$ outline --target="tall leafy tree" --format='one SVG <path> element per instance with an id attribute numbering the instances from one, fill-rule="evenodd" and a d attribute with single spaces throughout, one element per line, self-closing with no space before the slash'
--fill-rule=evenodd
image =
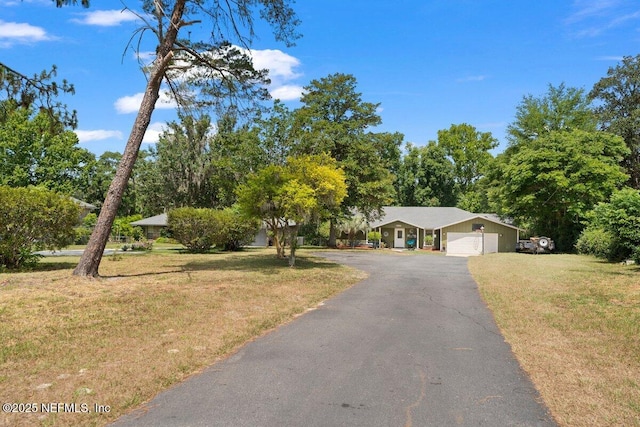
<path id="1" fill-rule="evenodd" d="M 79 197 L 82 190 L 84 168 L 94 160 L 94 155 L 79 146 L 77 136 L 56 118 L 51 116 L 45 110 L 34 113 L 31 107 L 21 107 L 11 100 L 0 101 L 0 184 L 14 187 L 39 186 Z"/>
<path id="2" fill-rule="evenodd" d="M 623 138 L 629 150 L 622 163 L 630 177 L 629 185 L 636 189 L 640 189 L 640 54 L 634 57 L 625 56 L 621 63 L 608 69 L 607 75 L 597 82 L 589 94 L 589 98 L 597 102 L 595 109 L 596 115 L 601 129 L 617 134 Z"/>
<path id="3" fill-rule="evenodd" d="M 448 129 L 438 131 L 438 145 L 451 160 L 454 166 L 454 179 L 456 183 L 456 189 L 459 198 L 463 199 L 469 194 L 474 192 L 476 182 L 486 174 L 487 168 L 494 158 L 489 151 L 497 147 L 498 141 L 488 132 L 479 132 L 472 125 L 464 124 L 453 125 Z"/>
<path id="4" fill-rule="evenodd" d="M 263 165 L 273 164 L 284 164 L 287 158 L 292 154 L 296 144 L 294 126 L 295 114 L 285 106 L 281 101 L 276 100 L 266 117 L 262 117 L 256 120 L 256 128 L 259 140 L 260 158 Z"/>
<path id="5" fill-rule="evenodd" d="M 506 151 L 507 155 L 516 150 L 521 146 L 553 131 L 583 130 L 589 132 L 596 131 L 596 121 L 588 99 L 583 89 L 568 87 L 563 83 L 556 87 L 550 84 L 545 95 L 537 97 L 532 95 L 524 96 L 517 108 L 514 122 L 507 127 L 507 137 L 509 141 L 509 147 Z"/>
<path id="6" fill-rule="evenodd" d="M 182 207 L 186 206 L 197 207 L 213 207 L 215 195 L 215 191 L 212 187 L 212 160 L 211 141 L 213 137 L 213 131 L 210 116 L 204 116 L 198 119 L 191 116 L 182 116 L 180 122 L 170 122 L 166 131 L 161 134 L 154 151 L 156 164 L 161 184 L 160 194 L 166 204 L 165 208 Z"/>
<path id="7" fill-rule="evenodd" d="M 502 167 L 502 175 L 503 185 L 501 189 L 502 203 L 505 214 L 530 226 L 532 232 L 552 236 L 561 250 L 570 251 L 578 237 L 587 214 L 597 203 L 605 201 L 628 178 L 618 163 L 627 152 L 624 142 L 620 137 L 605 132 L 586 132 L 578 129 L 568 131 L 552 131 L 521 147 Z"/>
<path id="8" fill-rule="evenodd" d="M 396 183 L 398 194 L 398 203 L 402 206 L 454 206 L 456 202 L 454 171 L 453 163 L 447 157 L 445 150 L 434 141 L 430 141 L 426 146 L 415 146 L 409 143 L 406 148 L 406 152 L 402 160 Z"/>
<path id="9" fill-rule="evenodd" d="M 162 83 L 166 82 L 179 105 L 195 108 L 209 108 L 232 102 L 265 98 L 268 94 L 263 84 L 268 80 L 266 71 L 255 71 L 250 56 L 237 45 L 247 48 L 255 36 L 255 20 L 256 14 L 273 28 L 277 40 L 290 44 L 297 38 L 296 27 L 298 22 L 289 0 L 239 0 L 235 1 L 201 0 L 175 0 L 171 1 L 144 1 L 141 6 L 145 14 L 144 25 L 137 34 L 142 38 L 147 34 L 156 37 L 153 62 L 143 68 L 147 77 L 147 84 L 138 114 L 136 118 L 115 177 L 108 191 L 94 231 L 74 273 L 81 276 L 98 276 L 98 269 L 111 227 L 138 154 L 146 130 L 159 97 Z M 202 24 L 203 20 L 211 24 L 210 41 L 192 40 L 179 35 L 194 24 Z"/>
<path id="10" fill-rule="evenodd" d="M 142 151 L 130 178 L 117 212 L 117 216 L 128 216 L 136 214 L 142 214 L 146 215 L 150 213 L 147 209 L 147 204 L 158 197 L 157 188 L 152 188 L 147 177 L 149 169 L 153 163 L 148 151 Z M 107 151 L 99 156 L 97 160 L 91 162 L 84 169 L 82 177 L 83 182 L 82 199 L 100 207 L 116 172 L 123 155 L 119 152 Z"/>
<path id="11" fill-rule="evenodd" d="M 612 135 L 598 135 L 595 117 L 589 101 L 583 89 L 568 87 L 563 83 L 558 86 L 549 85 L 546 92 L 540 96 L 526 95 L 517 107 L 514 121 L 507 128 L 508 148 L 498 156 L 488 175 L 489 187 L 484 190 L 489 196 L 489 203 L 503 216 L 513 218 L 532 232 L 550 234 L 564 250 L 571 250 L 577 232 L 581 229 L 580 219 L 584 213 L 583 207 L 606 198 L 612 190 L 611 182 L 605 180 L 605 185 L 593 195 L 595 199 L 588 197 L 584 206 L 576 198 L 579 190 L 591 185 L 577 182 L 582 172 L 586 178 L 590 173 L 598 173 L 591 168 L 598 165 L 606 166 L 612 173 L 613 188 L 619 183 L 620 171 L 612 166 L 621 154 L 619 143 L 615 138 L 611 140 L 611 149 L 605 149 L 602 144 L 610 139 Z M 574 159 L 569 158 L 570 153 L 580 153 L 579 143 L 587 143 L 591 140 L 597 141 L 601 151 L 587 151 Z M 568 196 L 562 196 L 566 189 Z"/>
<path id="12" fill-rule="evenodd" d="M 368 218 L 376 216 L 383 206 L 392 202 L 395 195 L 393 184 L 394 179 L 389 167 L 395 160 L 388 157 L 399 155 L 399 147 L 402 141 L 400 134 L 383 137 L 368 130 L 382 122 L 377 112 L 379 105 L 363 101 L 360 93 L 356 91 L 357 81 L 353 75 L 337 73 L 311 82 L 307 87 L 301 99 L 303 106 L 296 111 L 296 136 L 299 140 L 297 148 L 298 152 L 313 154 L 327 153 L 338 162 L 345 172 L 347 184 L 347 196 L 344 201 L 340 212 L 336 212 L 331 220 L 331 227 L 329 245 L 335 246 L 336 240 L 336 230 L 335 225 L 341 213 L 346 214 L 356 209 Z"/>
<path id="13" fill-rule="evenodd" d="M 114 176 L 117 165 L 122 155 L 119 152 L 105 151 L 90 165 L 85 169 L 87 177 L 85 185 L 84 198 L 87 202 L 94 204 L 101 204 L 104 198 L 109 185 Z"/>
<path id="14" fill-rule="evenodd" d="M 242 123 L 236 114 L 232 111 L 222 117 L 217 124 L 217 130 L 212 141 L 212 161 L 214 186 L 216 190 L 216 207 L 232 206 L 236 200 L 235 188 L 243 182 L 249 174 L 260 169 L 265 165 L 264 152 L 260 144 L 257 128 L 250 128 L 249 123 Z"/>

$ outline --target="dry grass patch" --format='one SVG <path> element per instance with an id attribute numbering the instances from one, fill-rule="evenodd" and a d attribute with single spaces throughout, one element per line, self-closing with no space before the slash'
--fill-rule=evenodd
<path id="1" fill-rule="evenodd" d="M 480 288 L 482 295 L 492 310 L 498 324 L 521 364 L 529 374 L 559 424 L 565 426 L 640 426 L 640 271 L 638 267 L 604 263 L 590 257 L 570 255 L 553 255 L 495 254 L 469 259 L 469 267 Z"/>
<path id="2" fill-rule="evenodd" d="M 102 425 L 128 410 L 148 400 L 160 391 L 227 355 L 243 343 L 278 325 L 364 278 L 363 273 L 300 253 L 296 268 L 288 268 L 286 261 L 276 260 L 273 253 L 263 249 L 230 254 L 190 255 L 173 253 L 124 255 L 117 263 L 106 257 L 101 266 L 102 279 L 90 280 L 71 277 L 77 258 L 46 258 L 37 272 L 0 274 L 0 394 L 2 402 L 37 403 L 38 414 L 0 414 L 0 425 L 14 426 L 31 425 L 61 426 Z M 78 412 L 88 407 L 91 413 L 72 413 L 42 414 L 41 402 L 76 403 Z M 110 412 L 100 414 L 93 412 L 95 404 L 110 406 Z"/>

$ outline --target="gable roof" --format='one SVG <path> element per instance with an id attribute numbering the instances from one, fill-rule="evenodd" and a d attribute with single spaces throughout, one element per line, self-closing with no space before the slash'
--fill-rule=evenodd
<path id="1" fill-rule="evenodd" d="M 494 214 L 472 214 L 473 216 L 469 218 L 454 222 L 446 224 L 437 228 L 440 229 L 455 225 L 459 223 L 467 221 L 472 219 L 487 220 L 494 223 L 507 227 L 514 229 L 519 230 L 519 228 L 511 224 L 501 221 L 498 215 Z"/>
<path id="2" fill-rule="evenodd" d="M 421 228 L 431 230 L 435 230 L 472 219 L 477 218 L 481 218 L 513 228 L 518 228 L 503 222 L 494 214 L 481 214 L 473 213 L 454 207 L 393 207 L 389 206 L 382 209 L 383 214 L 380 219 L 370 223 L 370 228 L 377 228 L 397 221 Z"/>
<path id="3" fill-rule="evenodd" d="M 70 199 L 81 207 L 82 209 L 91 210 L 91 211 L 97 209 L 97 207 L 84 201 L 77 199 L 73 197 L 70 197 Z"/>
<path id="4" fill-rule="evenodd" d="M 131 222 L 131 225 L 136 226 L 168 226 L 167 215 L 168 214 L 165 213 L 151 217 L 145 218 L 137 221 Z"/>
<path id="5" fill-rule="evenodd" d="M 453 222 L 464 221 L 477 215 L 455 207 L 393 207 L 389 206 L 382 209 L 383 213 L 381 219 L 371 222 L 370 226 L 374 228 L 398 221 L 408 223 L 415 226 L 426 229 L 437 229 Z"/>

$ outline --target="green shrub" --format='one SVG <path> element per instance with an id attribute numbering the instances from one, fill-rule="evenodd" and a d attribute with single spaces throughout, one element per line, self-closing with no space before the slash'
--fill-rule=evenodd
<path id="1" fill-rule="evenodd" d="M 72 243 L 75 237 L 74 227 L 79 221 L 80 207 L 69 198 L 48 190 L 36 187 L 20 188 L 13 188 L 0 186 L 0 265 L 9 268 L 18 268 L 34 264 L 39 259 L 33 252 L 41 250 L 53 250 L 60 249 Z"/>
<path id="2" fill-rule="evenodd" d="M 82 226 L 74 228 L 74 232 L 75 234 L 73 243 L 77 245 L 85 245 L 87 244 L 89 239 L 92 232 L 92 229 Z"/>
<path id="3" fill-rule="evenodd" d="M 133 251 L 151 251 L 153 248 L 153 241 L 146 240 L 144 241 L 138 241 L 131 244 L 130 245 L 130 249 Z"/>
<path id="4" fill-rule="evenodd" d="M 367 239 L 371 241 L 377 242 L 381 240 L 381 233 L 376 231 L 369 231 L 367 235 Z"/>
<path id="5" fill-rule="evenodd" d="M 168 237 L 162 236 L 155 239 L 155 243 L 170 244 L 176 244 L 178 243 L 175 239 Z"/>
<path id="6" fill-rule="evenodd" d="M 236 251 L 247 245 L 253 241 L 261 225 L 261 220 L 247 218 L 240 213 L 238 209 L 232 208 L 227 208 L 215 212 L 219 227 L 215 237 L 215 245 L 223 250 Z"/>
<path id="7" fill-rule="evenodd" d="M 424 238 L 424 244 L 428 246 L 432 246 L 434 244 L 434 240 L 433 235 L 429 234 L 426 234 Z"/>
<path id="8" fill-rule="evenodd" d="M 616 243 L 612 234 L 600 228 L 586 228 L 581 234 L 575 246 L 578 253 L 592 255 L 603 259 L 614 260 L 614 255 Z"/>
<path id="9" fill-rule="evenodd" d="M 214 209 L 209 209 L 184 207 L 172 210 L 168 212 L 168 224 L 174 239 L 186 247 L 189 252 L 200 253 L 204 253 L 211 249 L 215 243 L 215 234 L 219 226 Z"/>
<path id="10" fill-rule="evenodd" d="M 131 223 L 142 219 L 142 215 L 137 214 L 129 216 L 116 218 L 112 226 L 112 239 L 118 241 L 122 240 L 129 241 L 133 240 L 138 241 L 144 237 L 144 233 L 141 227 L 137 226 L 132 226 Z"/>
<path id="11" fill-rule="evenodd" d="M 184 207 L 172 210 L 168 214 L 168 223 L 170 231 L 174 239 L 183 245 L 191 252 L 205 252 L 214 246 L 224 250 L 237 250 L 252 242 L 260 226 L 260 221 L 246 218 L 235 208 L 220 210 Z"/>
<path id="12" fill-rule="evenodd" d="M 587 229 L 589 234 L 598 229 L 603 230 L 611 237 L 611 246 L 608 251 L 607 259 L 614 261 L 631 258 L 640 264 L 640 191 L 630 188 L 625 188 L 614 193 L 608 203 L 599 203 L 588 216 L 589 222 Z"/>

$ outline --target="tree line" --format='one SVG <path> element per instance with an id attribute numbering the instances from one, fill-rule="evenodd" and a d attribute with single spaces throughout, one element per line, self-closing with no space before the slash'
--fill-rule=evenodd
<path id="1" fill-rule="evenodd" d="M 627 58 L 587 94 L 583 89 L 550 85 L 543 96 L 524 96 L 507 131 L 508 143 L 506 150 L 494 157 L 492 153 L 499 143 L 489 132 L 480 132 L 467 123 L 455 124 L 438 132 L 437 139 L 422 146 L 406 143 L 401 133 L 373 132 L 382 119 L 377 112 L 379 104 L 363 101 L 355 76 L 337 73 L 311 82 L 305 89 L 300 108 L 291 110 L 279 101 L 250 120 L 244 120 L 231 108 L 214 123 L 210 115 L 180 115 L 179 120 L 169 123 L 155 146 L 141 151 L 118 210 L 118 216 L 138 214 L 149 216 L 178 207 L 221 208 L 233 206 L 238 200 L 238 188 L 268 166 L 284 166 L 288 159 L 308 155 L 329 155 L 344 173 L 347 192 L 339 210 L 334 210 L 328 219 L 333 226 L 356 210 L 373 219 L 384 205 L 425 206 L 456 206 L 475 212 L 495 212 L 534 233 L 553 235 L 564 250 L 572 250 L 591 211 L 624 186 L 638 190 L 638 142 L 628 117 L 637 114 L 625 91 L 618 88 L 620 100 L 610 94 L 617 74 L 625 73 L 640 61 L 640 57 Z M 97 158 L 78 144 L 74 133 L 42 111 L 35 112 L 6 98 L 0 108 L 2 127 L 1 184 L 11 186 L 40 185 L 100 205 L 116 172 L 122 154 L 107 151 Z M 611 114 L 616 107 L 621 116 L 620 122 Z M 626 103 L 630 112 L 620 112 L 619 106 Z M 594 109 L 593 100 L 601 101 Z"/>
<path id="2" fill-rule="evenodd" d="M 147 94 L 123 154 L 108 152 L 96 158 L 79 146 L 72 130 L 77 124 L 75 113 L 54 102 L 57 91 L 73 92 L 70 84 L 54 84 L 55 70 L 28 79 L 1 63 L 0 84 L 5 95 L 0 110 L 3 139 L 0 184 L 12 186 L 41 185 L 102 205 L 90 247 L 76 271 L 83 275 L 97 275 L 97 262 L 115 215 L 150 214 L 180 206 L 225 208 L 237 202 L 239 189 L 267 167 L 284 165 L 299 156 L 328 155 L 344 175 L 346 193 L 340 205 L 324 213 L 330 228 L 330 244 L 335 243 L 337 222 L 356 211 L 373 219 L 384 205 L 457 206 L 476 212 L 495 212 L 533 233 L 553 235 L 562 250 L 572 250 L 583 230 L 589 228 L 593 210 L 627 187 L 635 195 L 640 187 L 640 141 L 637 106 L 640 56 L 626 57 L 590 90 L 550 85 L 546 94 L 524 96 L 507 131 L 507 149 L 495 157 L 491 153 L 499 143 L 489 132 L 479 132 L 468 123 L 455 124 L 438 132 L 437 139 L 422 146 L 405 143 L 402 133 L 374 132 L 381 119 L 377 112 L 378 104 L 363 101 L 352 75 L 338 73 L 313 81 L 305 88 L 301 107 L 293 111 L 277 101 L 266 112 L 249 117 L 246 113 L 260 112 L 260 108 L 239 109 L 236 101 L 244 99 L 254 108 L 265 98 L 266 71 L 254 70 L 248 56 L 236 46 L 248 46 L 253 36 L 252 7 L 262 7 L 261 17 L 273 27 L 277 39 L 290 45 L 297 38 L 295 14 L 286 1 L 243 1 L 226 9 L 216 2 L 211 4 L 214 29 L 241 18 L 248 28 L 233 27 L 230 34 L 214 33 L 220 40 L 204 43 L 181 40 L 177 33 L 191 22 L 183 18 L 205 12 L 204 6 L 189 8 L 191 1 L 179 0 L 168 10 L 159 10 L 150 3 L 143 6 L 165 31 L 152 32 L 157 37 L 156 62 L 143 70 L 148 76 Z M 178 120 L 167 125 L 167 130 L 153 149 L 138 150 L 162 81 L 166 82 L 180 106 Z M 184 78 L 185 66 L 196 72 Z M 208 112 L 214 106 L 216 124 Z"/>

